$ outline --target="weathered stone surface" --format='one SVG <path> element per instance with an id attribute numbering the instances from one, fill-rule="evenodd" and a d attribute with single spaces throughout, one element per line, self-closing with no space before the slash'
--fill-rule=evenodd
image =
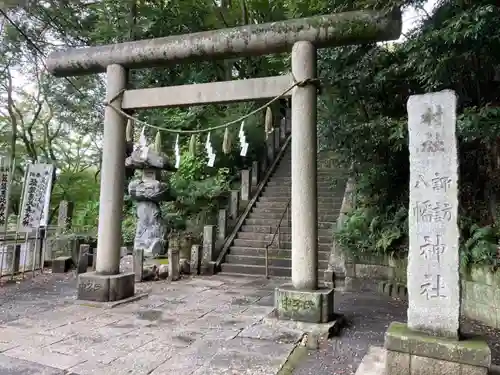
<path id="1" fill-rule="evenodd" d="M 125 246 L 121 246 L 123 247 L 120 247 L 120 258 L 122 258 L 128 255 L 129 255 L 129 248 Z"/>
<path id="2" fill-rule="evenodd" d="M 153 168 L 161 170 L 165 170 L 174 171 L 176 170 L 168 160 L 165 155 L 160 154 L 149 147 L 137 147 L 130 156 L 126 158 L 125 163 L 126 167 L 132 167 L 138 169 L 149 169 Z"/>
<path id="3" fill-rule="evenodd" d="M 409 304 L 408 315 L 408 326 L 412 329 L 454 338 L 458 338 L 461 295 L 459 277 L 459 233 L 457 220 L 458 200 L 458 170 L 456 128 L 456 114 L 457 98 L 453 91 L 446 90 L 440 92 L 411 96 L 408 102 L 408 118 L 410 161 L 410 189 L 408 287 Z"/>
<path id="4" fill-rule="evenodd" d="M 192 245 L 191 250 L 190 271 L 195 275 L 199 274 L 200 270 L 201 258 L 200 249 L 200 245 L 194 244 L 196 245 Z"/>
<path id="5" fill-rule="evenodd" d="M 4 355 L 23 360 L 36 362 L 44 366 L 48 366 L 59 369 L 65 370 L 78 364 L 84 361 L 84 360 L 75 356 L 71 356 L 60 353 L 53 352 L 47 348 L 33 348 L 18 347 L 9 350 L 3 353 Z"/>
<path id="6" fill-rule="evenodd" d="M 236 220 L 238 218 L 239 214 L 240 200 L 239 191 L 237 190 L 232 190 L 230 195 L 229 214 L 229 215 L 232 220 Z"/>
<path id="7" fill-rule="evenodd" d="M 217 229 L 217 236 L 218 240 L 222 241 L 226 238 L 227 234 L 227 230 L 228 226 L 227 221 L 228 217 L 227 210 L 225 209 L 220 209 L 219 212 L 218 216 Z"/>
<path id="8" fill-rule="evenodd" d="M 134 242 L 134 249 L 144 249 L 144 257 L 151 257 L 157 255 L 165 254 L 166 238 L 166 228 L 162 218 L 161 209 L 157 202 L 141 201 L 137 203 L 137 212 L 138 218 L 137 223 L 136 234 Z"/>
<path id="9" fill-rule="evenodd" d="M 169 274 L 169 268 L 168 264 L 160 264 L 158 268 L 158 277 L 163 280 L 168 278 Z"/>
<path id="10" fill-rule="evenodd" d="M 53 259 L 52 264 L 52 273 L 64 273 L 68 272 L 71 268 L 73 263 L 71 257 L 66 256 L 63 256 Z"/>
<path id="11" fill-rule="evenodd" d="M 74 204 L 75 203 L 63 200 L 59 204 L 57 223 L 57 231 L 60 233 L 65 231 L 71 228 L 73 212 L 74 210 Z"/>
<path id="12" fill-rule="evenodd" d="M 20 245 L 9 244 L 5 245 L 0 245 L 0 261 L 3 261 L 2 267 L 2 274 L 5 275 L 12 274 L 12 271 L 14 274 L 19 271 L 20 267 L 21 250 Z"/>
<path id="13" fill-rule="evenodd" d="M 182 257 L 179 261 L 179 265 L 180 273 L 186 275 L 190 274 L 190 263 L 187 259 L 183 258 Z"/>
<path id="14" fill-rule="evenodd" d="M 135 275 L 135 282 L 140 282 L 144 279 L 143 278 L 144 252 L 144 250 L 140 249 L 136 249 L 135 251 L 134 249 L 133 262 L 133 271 Z"/>
<path id="15" fill-rule="evenodd" d="M 310 291 L 306 290 L 297 290 L 290 286 L 285 285 L 276 289 L 275 302 L 279 319 L 287 319 L 313 323 L 325 323 L 333 319 L 333 299 L 334 293 L 333 289 L 322 289 Z"/>
<path id="16" fill-rule="evenodd" d="M 402 375 L 410 375 L 411 371 L 410 370 L 410 353 L 405 353 L 387 350 L 386 355 L 386 363 L 385 370 L 387 375 L 395 374 Z"/>
<path id="17" fill-rule="evenodd" d="M 44 366 L 39 363 L 33 362 L 30 360 L 24 360 L 2 354 L 0 354 L 0 374 L 9 375 L 62 375 L 65 373 L 63 370 L 57 369 L 52 366 Z"/>
<path id="18" fill-rule="evenodd" d="M 133 296 L 135 291 L 134 284 L 134 273 L 124 273 L 116 275 L 100 275 L 94 272 L 82 274 L 78 276 L 77 299 L 90 301 L 103 302 L 116 301 L 128 298 Z"/>
<path id="19" fill-rule="evenodd" d="M 431 336 L 424 333 L 411 330 L 406 324 L 400 323 L 392 323 L 386 333 L 385 340 L 385 347 L 388 351 L 392 351 L 402 353 L 407 353 L 415 356 L 432 358 L 439 360 L 459 363 L 482 367 L 489 367 L 491 363 L 491 351 L 486 342 L 480 339 L 455 340 L 442 337 Z"/>
<path id="20" fill-rule="evenodd" d="M 207 225 L 204 227 L 203 238 L 203 247 L 201 265 L 201 272 L 210 274 L 209 270 L 210 264 L 213 260 L 214 255 L 215 245 L 216 227 L 212 225 Z"/>
<path id="21" fill-rule="evenodd" d="M 268 340 L 279 343 L 294 344 L 298 342 L 302 338 L 303 334 L 302 330 L 298 330 L 290 329 L 283 327 L 274 326 L 264 323 L 260 323 L 246 328 L 237 336 L 244 338 L 266 340 Z"/>
<path id="22" fill-rule="evenodd" d="M 259 160 L 255 160 L 254 162 L 253 160 L 251 172 L 252 190 L 256 189 L 258 185 L 260 182 L 261 175 L 260 164 Z"/>
<path id="23" fill-rule="evenodd" d="M 277 150 L 275 150 L 275 143 L 274 141 L 275 133 L 274 131 L 269 134 L 268 133 L 268 138 L 266 140 L 266 147 L 268 164 L 270 164 L 273 162 L 275 154 Z"/>
<path id="24" fill-rule="evenodd" d="M 139 201 L 150 201 L 159 202 L 169 200 L 170 196 L 170 189 L 168 184 L 157 180 L 136 180 L 138 179 L 130 181 L 128 189 L 132 199 Z"/>
<path id="25" fill-rule="evenodd" d="M 73 49 L 53 52 L 47 60 L 48 71 L 57 76 L 70 76 L 75 74 L 103 72 L 109 64 L 119 64 L 127 68 L 150 67 L 194 58 L 210 60 L 242 55 L 257 55 L 290 51 L 291 46 L 297 41 L 309 41 L 320 47 L 325 47 L 397 39 L 401 32 L 401 12 L 398 10 L 388 14 L 384 11 L 365 11 L 341 13 L 255 25 L 247 25 L 235 28 L 202 32 L 190 35 L 177 35 L 151 40 L 144 40 L 98 47 Z"/>
<path id="26" fill-rule="evenodd" d="M 142 281 L 153 281 L 158 279 L 159 277 L 159 267 L 160 265 L 155 263 L 150 260 L 145 264 L 143 265 L 142 272 Z M 168 264 L 164 264 L 167 266 L 167 270 L 168 268 Z"/>
<path id="27" fill-rule="evenodd" d="M 170 247 L 168 251 L 168 259 L 169 257 L 168 270 L 169 274 L 168 277 L 170 281 L 177 281 L 180 277 L 180 266 L 179 249 Z"/>
<path id="28" fill-rule="evenodd" d="M 241 170 L 241 183 L 240 187 L 241 199 L 243 201 L 249 201 L 251 198 L 251 170 L 249 169 L 244 169 L 246 170 Z"/>
<path id="29" fill-rule="evenodd" d="M 79 255 L 77 273 L 79 274 L 87 272 L 88 266 L 89 255 L 90 247 L 88 244 L 84 244 L 80 245 Z"/>
<path id="30" fill-rule="evenodd" d="M 121 274 L 109 276 L 110 280 L 109 289 L 109 301 L 118 301 L 134 296 L 135 290 L 135 283 L 134 279 L 135 277 L 134 273 L 121 273 Z"/>

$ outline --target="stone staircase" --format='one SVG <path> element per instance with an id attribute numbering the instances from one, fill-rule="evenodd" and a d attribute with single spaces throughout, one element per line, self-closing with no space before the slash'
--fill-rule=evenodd
<path id="1" fill-rule="evenodd" d="M 271 277 L 291 277 L 291 211 L 286 209 L 291 197 L 291 150 L 289 146 L 276 170 L 268 182 L 265 188 L 234 240 L 225 258 L 225 262 L 220 265 L 222 274 L 243 275 L 260 275 L 265 276 L 265 248 L 269 244 L 268 272 Z M 318 246 L 319 280 L 323 280 L 323 272 L 327 267 L 333 240 L 332 234 L 338 218 L 346 184 L 343 180 L 332 188 L 332 178 L 342 176 L 340 171 L 327 167 L 323 167 L 319 155 L 318 162 Z M 281 219 L 281 224 L 278 233 L 274 236 Z"/>

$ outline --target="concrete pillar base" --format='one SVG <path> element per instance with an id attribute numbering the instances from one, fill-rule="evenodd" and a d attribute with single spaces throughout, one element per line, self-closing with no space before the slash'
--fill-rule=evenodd
<path id="1" fill-rule="evenodd" d="M 291 285 L 284 285 L 275 289 L 275 305 L 278 318 L 284 320 L 291 320 L 310 323 L 326 323 L 335 319 L 334 308 L 334 290 L 327 288 L 321 288 L 317 290 L 297 290 Z"/>
<path id="2" fill-rule="evenodd" d="M 455 374 L 487 375 L 491 364 L 491 351 L 486 342 L 478 338 L 473 339 L 457 340 L 428 335 L 423 333 L 410 330 L 406 324 L 394 322 L 390 325 L 385 336 L 385 347 L 387 351 L 385 367 L 385 375 Z"/>
<path id="3" fill-rule="evenodd" d="M 134 296 L 135 292 L 135 274 L 132 272 L 126 273 L 122 273 L 115 275 L 101 275 L 94 272 L 91 272 L 78 275 L 77 298 L 78 300 L 82 300 L 100 302 L 109 302 L 122 300 Z"/>

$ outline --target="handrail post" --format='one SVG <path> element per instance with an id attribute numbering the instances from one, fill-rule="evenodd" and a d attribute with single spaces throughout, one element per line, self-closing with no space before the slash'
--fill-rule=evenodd
<path id="1" fill-rule="evenodd" d="M 278 228 L 277 234 L 278 232 L 278 249 L 282 248 L 281 247 L 281 233 L 280 229 L 281 225 L 281 221 L 278 225 L 278 226 L 277 230 Z"/>
<path id="2" fill-rule="evenodd" d="M 265 247 L 265 273 L 266 279 L 269 279 L 269 268 L 268 261 L 269 263 L 268 254 L 268 250 L 269 246 L 268 243 Z"/>

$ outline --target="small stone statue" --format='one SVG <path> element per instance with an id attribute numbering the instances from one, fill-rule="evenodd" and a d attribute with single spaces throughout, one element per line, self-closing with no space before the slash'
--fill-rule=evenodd
<path id="1" fill-rule="evenodd" d="M 134 179 L 129 183 L 128 190 L 131 198 L 137 202 L 137 226 L 134 244 L 134 249 L 143 249 L 145 258 L 166 254 L 166 225 L 162 217 L 160 203 L 162 202 L 175 200 L 172 194 L 168 183 L 161 181 L 161 170 L 174 171 L 176 170 L 168 161 L 165 155 L 160 152 L 161 142 L 159 132 L 156 137 L 155 144 L 151 147 L 147 147 L 143 131 L 141 138 L 130 155 L 125 161 L 126 168 L 142 169 L 142 178 L 138 179 Z"/>

